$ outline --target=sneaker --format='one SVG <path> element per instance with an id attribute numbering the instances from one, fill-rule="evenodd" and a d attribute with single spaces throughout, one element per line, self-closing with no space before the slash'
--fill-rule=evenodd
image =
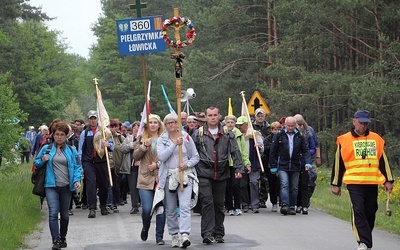
<path id="1" fill-rule="evenodd" d="M 69 215 L 74 215 L 74 214 L 70 208 L 69 213 Z"/>
<path id="2" fill-rule="evenodd" d="M 222 236 L 217 236 L 215 239 L 216 243 L 224 243 L 225 242 Z"/>
<path id="3" fill-rule="evenodd" d="M 54 241 L 53 242 L 52 250 L 61 250 L 60 241 L 56 240 Z"/>
<path id="4" fill-rule="evenodd" d="M 253 209 L 253 213 L 259 213 L 259 209 L 258 208 L 254 208 L 256 209 Z"/>
<path id="5" fill-rule="evenodd" d="M 302 211 L 302 207 L 301 206 L 297 206 L 296 211 L 296 213 L 301 213 Z"/>
<path id="6" fill-rule="evenodd" d="M 281 214 L 286 215 L 287 215 L 289 210 L 288 206 L 285 205 L 281 207 L 280 212 Z"/>
<path id="7" fill-rule="evenodd" d="M 365 243 L 360 242 L 358 247 L 357 250 L 367 250 L 371 248 L 368 248 L 365 244 Z"/>
<path id="8" fill-rule="evenodd" d="M 189 235 L 187 233 L 183 233 L 182 235 L 182 239 L 181 248 L 186 248 L 191 245 L 190 238 L 189 240 Z"/>
<path id="9" fill-rule="evenodd" d="M 139 211 L 139 209 L 137 208 L 132 207 L 130 211 L 130 214 L 137 214 Z"/>
<path id="10" fill-rule="evenodd" d="M 61 238 L 60 241 L 60 247 L 62 248 L 66 248 L 67 247 L 67 243 L 65 238 Z"/>
<path id="11" fill-rule="evenodd" d="M 172 240 L 171 247 L 178 247 L 180 246 L 180 242 L 179 235 L 177 234 L 173 235 L 172 236 Z"/>
<path id="12" fill-rule="evenodd" d="M 210 236 L 207 236 L 203 238 L 203 243 L 206 244 L 211 244 L 215 242 L 215 241 L 214 237 Z"/>
<path id="13" fill-rule="evenodd" d="M 267 208 L 266 202 L 262 200 L 260 200 L 260 205 L 259 203 L 260 208 Z"/>
<path id="14" fill-rule="evenodd" d="M 111 207 L 111 209 L 113 212 L 114 213 L 119 213 L 118 207 L 115 205 Z"/>
<path id="15" fill-rule="evenodd" d="M 96 213 L 95 209 L 90 209 L 89 213 L 88 218 L 95 218 L 96 217 Z"/>
<path id="16" fill-rule="evenodd" d="M 308 209 L 309 208 L 305 207 L 303 208 L 302 209 L 302 214 L 304 215 L 308 215 Z"/>
<path id="17" fill-rule="evenodd" d="M 246 213 L 250 210 L 249 209 L 248 207 L 244 207 L 243 210 L 244 213 Z"/>
<path id="18" fill-rule="evenodd" d="M 108 215 L 109 213 L 108 208 L 107 210 L 107 206 L 103 205 L 100 206 L 101 214 L 102 215 Z"/>
<path id="19" fill-rule="evenodd" d="M 291 215 L 296 215 L 297 212 L 296 211 L 294 207 L 292 208 L 290 208 L 289 213 Z"/>
<path id="20" fill-rule="evenodd" d="M 88 209 L 88 206 L 84 204 L 83 206 L 82 204 L 82 209 L 84 209 L 84 210 Z"/>
<path id="21" fill-rule="evenodd" d="M 229 212 L 228 212 L 230 216 L 233 216 L 235 214 L 234 210 L 229 210 Z"/>
<path id="22" fill-rule="evenodd" d="M 236 209 L 235 214 L 237 216 L 241 215 L 242 214 L 242 210 L 240 209 Z"/>
<path id="23" fill-rule="evenodd" d="M 165 245 L 165 241 L 161 238 L 157 238 L 159 239 L 156 239 L 156 244 L 159 245 Z"/>
<path id="24" fill-rule="evenodd" d="M 148 230 L 146 230 L 142 228 L 141 234 L 140 237 L 141 235 L 141 240 L 144 241 L 146 241 L 148 238 Z"/>
<path id="25" fill-rule="evenodd" d="M 272 207 L 271 211 L 273 212 L 277 212 L 278 211 L 278 207 L 275 203 Z"/>
<path id="26" fill-rule="evenodd" d="M 81 209 L 81 204 L 76 204 L 76 208 L 75 206 L 76 209 Z"/>

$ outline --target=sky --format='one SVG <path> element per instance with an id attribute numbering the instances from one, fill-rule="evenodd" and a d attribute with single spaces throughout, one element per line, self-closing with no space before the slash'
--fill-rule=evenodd
<path id="1" fill-rule="evenodd" d="M 49 17 L 57 19 L 46 22 L 50 30 L 56 30 L 61 31 L 65 42 L 70 47 L 67 52 L 71 53 L 75 53 L 87 58 L 89 55 L 89 48 L 91 45 L 96 43 L 96 38 L 90 28 L 98 19 L 101 14 L 101 5 L 100 0 L 30 0 L 29 3 L 31 6 L 42 7 L 42 12 L 46 13 Z"/>

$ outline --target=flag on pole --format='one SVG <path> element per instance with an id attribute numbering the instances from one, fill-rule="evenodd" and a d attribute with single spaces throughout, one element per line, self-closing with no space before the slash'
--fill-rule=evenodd
<path id="1" fill-rule="evenodd" d="M 163 84 L 161 84 L 162 91 L 165 99 L 167 103 L 168 108 L 171 114 L 175 114 L 176 116 L 176 113 L 171 104 L 170 103 L 169 99 L 166 92 Z"/>
<path id="2" fill-rule="evenodd" d="M 229 98 L 228 101 L 228 115 L 233 115 L 233 110 L 231 102 L 231 98 Z"/>
<path id="3" fill-rule="evenodd" d="M 149 81 L 148 90 L 147 94 L 146 99 L 142 113 L 142 115 L 140 125 L 138 131 L 138 135 L 140 135 L 143 131 L 144 125 L 147 118 L 151 113 L 150 104 L 150 97 L 151 81 Z"/>
<path id="4" fill-rule="evenodd" d="M 99 116 L 98 122 L 98 126 L 103 126 L 104 123 L 104 127 L 105 127 L 109 126 L 110 122 L 110 120 L 108 114 L 102 101 L 102 97 L 101 92 L 98 88 L 97 91 L 98 91 L 97 96 L 97 112 Z"/>

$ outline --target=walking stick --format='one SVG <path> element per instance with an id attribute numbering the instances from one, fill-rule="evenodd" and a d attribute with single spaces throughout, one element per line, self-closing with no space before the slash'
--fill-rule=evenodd
<path id="1" fill-rule="evenodd" d="M 390 194 L 391 193 L 387 191 L 386 193 L 387 193 L 386 208 L 386 215 L 390 217 L 392 214 L 392 212 L 389 207 Z"/>

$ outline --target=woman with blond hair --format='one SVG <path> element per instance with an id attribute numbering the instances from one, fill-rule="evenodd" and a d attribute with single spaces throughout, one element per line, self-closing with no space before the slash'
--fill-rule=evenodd
<path id="1" fill-rule="evenodd" d="M 165 190 L 163 204 L 165 208 L 169 232 L 172 237 L 172 247 L 178 247 L 187 248 L 191 243 L 189 237 L 191 230 L 191 204 L 192 196 L 193 190 L 196 185 L 197 180 L 195 166 L 199 160 L 199 156 L 192 138 L 183 130 L 181 136 L 177 124 L 178 120 L 178 116 L 174 114 L 167 114 L 164 119 L 164 123 L 166 127 L 166 131 L 159 138 L 157 144 L 157 148 L 160 164 L 159 179 L 160 177 L 159 187 Z M 182 146 L 182 163 L 180 163 L 179 154 L 179 146 Z M 180 215 L 179 219 L 177 214 L 178 201 L 179 201 Z M 184 188 L 182 189 L 179 188 L 181 181 Z M 180 173 L 182 173 L 183 179 L 180 179 Z"/>
<path id="2" fill-rule="evenodd" d="M 151 212 L 153 204 L 153 200 L 158 180 L 158 170 L 159 168 L 157 152 L 157 141 L 159 137 L 164 131 L 164 126 L 159 116 L 155 114 L 150 114 L 144 127 L 142 134 L 138 136 L 137 140 L 134 143 L 133 157 L 135 161 L 140 161 L 138 174 L 137 187 L 138 188 L 142 206 L 142 221 L 143 227 L 141 233 L 141 238 L 144 242 L 147 240 L 152 216 Z M 157 214 L 156 219 L 156 244 L 161 245 L 165 244 L 163 237 L 166 217 L 164 212 L 161 214 Z"/>

